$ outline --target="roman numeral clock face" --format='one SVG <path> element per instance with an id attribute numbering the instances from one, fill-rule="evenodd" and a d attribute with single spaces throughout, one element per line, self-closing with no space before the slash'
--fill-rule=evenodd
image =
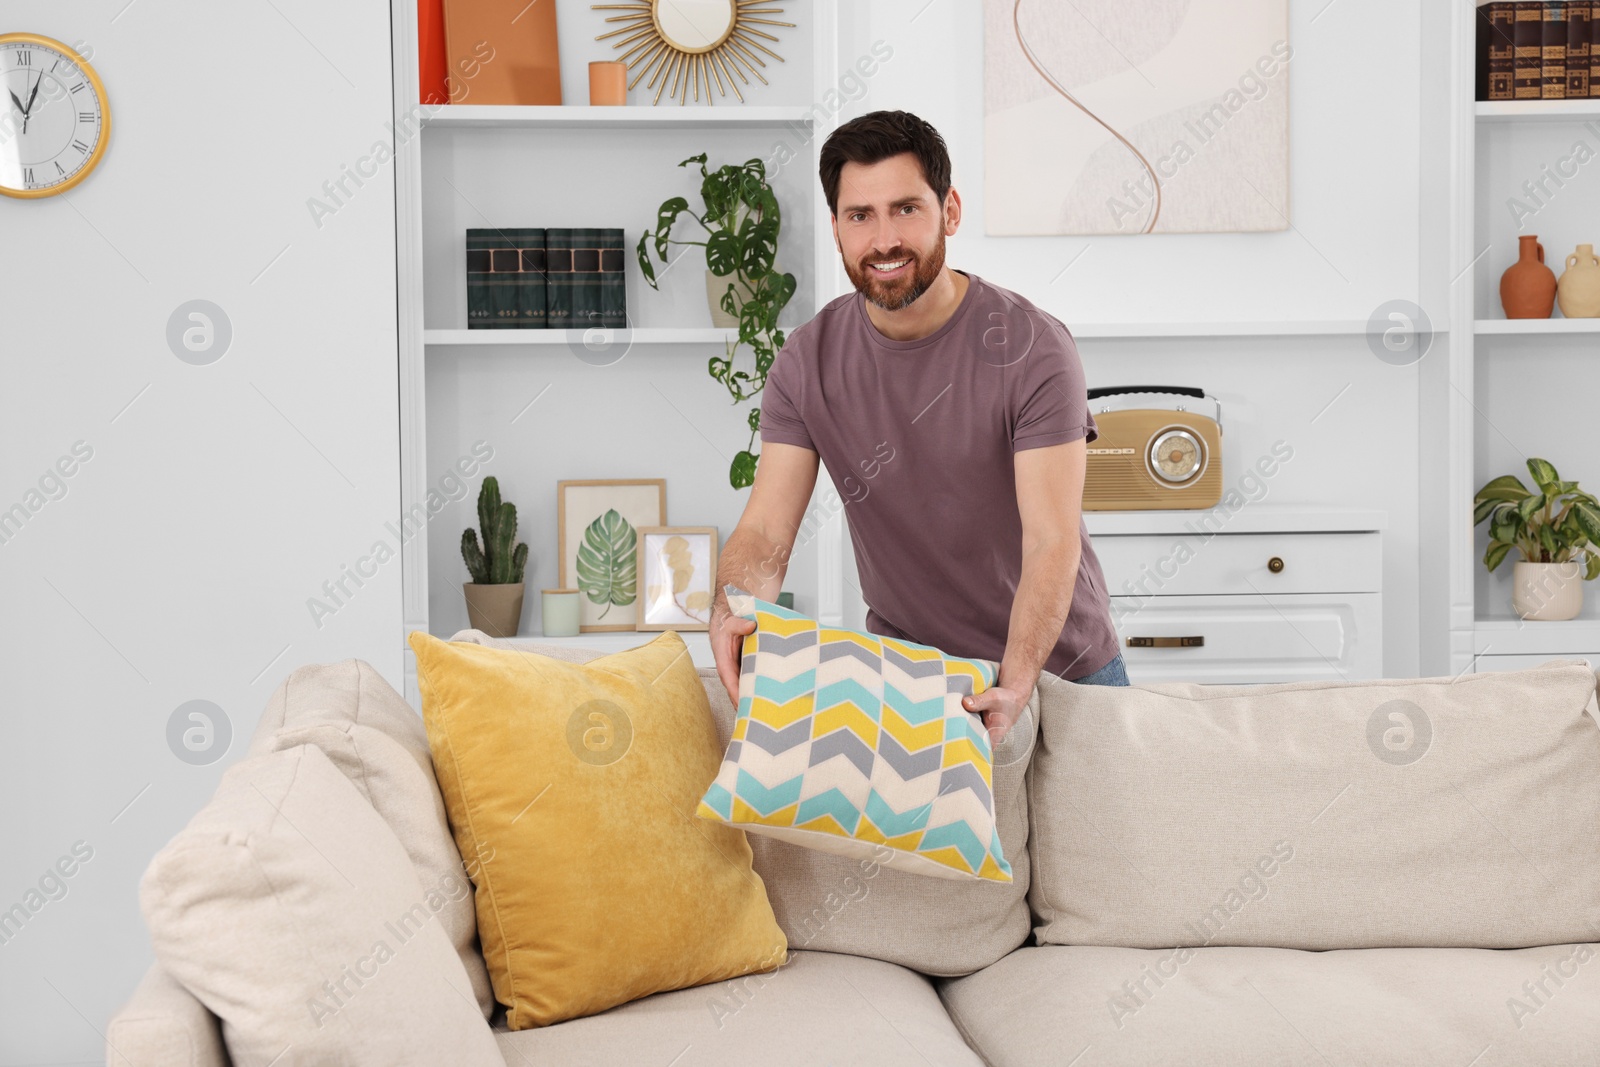
<path id="1" fill-rule="evenodd" d="M 104 87 L 96 73 L 76 51 L 61 42 L 31 34 L 0 34 L 0 194 L 21 198 L 35 198 L 59 194 L 81 182 L 97 166 L 108 142 L 110 119 Z"/>

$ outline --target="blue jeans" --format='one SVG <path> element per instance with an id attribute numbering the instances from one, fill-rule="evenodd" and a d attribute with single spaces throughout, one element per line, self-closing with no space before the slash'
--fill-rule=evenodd
<path id="1" fill-rule="evenodd" d="M 1122 655 L 1120 651 L 1106 665 L 1084 677 L 1069 680 L 1077 684 L 1121 686 L 1130 685 Z"/>

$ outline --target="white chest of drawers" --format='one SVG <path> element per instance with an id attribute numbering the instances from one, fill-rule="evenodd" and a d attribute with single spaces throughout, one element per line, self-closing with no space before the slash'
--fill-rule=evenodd
<path id="1" fill-rule="evenodd" d="M 1209 511 L 1086 512 L 1084 518 L 1103 572 L 1130 682 L 1183 681 L 1222 683 L 1370 679 L 1383 677 L 1382 590 L 1384 512 L 1245 503 L 1231 513 L 1225 505 Z"/>

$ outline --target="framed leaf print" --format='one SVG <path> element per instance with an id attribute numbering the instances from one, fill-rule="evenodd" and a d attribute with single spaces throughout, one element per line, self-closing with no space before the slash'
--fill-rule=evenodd
<path id="1" fill-rule="evenodd" d="M 718 529 L 714 526 L 659 526 L 637 528 L 638 544 L 637 570 L 640 587 L 637 630 L 708 631 L 717 565 Z"/>
<path id="2" fill-rule="evenodd" d="M 581 590 L 579 632 L 635 630 L 638 613 L 637 528 L 665 525 L 666 519 L 665 479 L 595 479 L 557 481 L 557 504 L 561 587 Z"/>

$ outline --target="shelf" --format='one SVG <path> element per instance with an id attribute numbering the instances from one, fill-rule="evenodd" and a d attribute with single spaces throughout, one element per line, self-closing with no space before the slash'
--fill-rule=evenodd
<path id="1" fill-rule="evenodd" d="M 796 107 L 750 106 L 734 104 L 709 106 L 663 105 L 591 106 L 447 105 L 421 119 L 423 127 L 493 128 L 542 130 L 557 129 L 665 129 L 675 131 L 705 129 L 749 129 L 812 124 L 811 109 Z"/>
<path id="2" fill-rule="evenodd" d="M 588 331 L 576 329 L 565 330 L 555 329 L 474 330 L 462 329 L 438 330 L 424 330 L 424 344 L 430 347 L 453 346 L 557 345 L 582 347 Z M 631 330 L 621 329 L 608 331 L 612 336 L 604 339 L 607 343 L 624 345 L 637 344 L 698 344 L 723 343 L 738 337 L 738 328 L 644 328 Z"/>
<path id="3" fill-rule="evenodd" d="M 1600 99 L 1580 100 L 1547 100 L 1476 102 L 1476 113 L 1479 121 L 1578 121 L 1590 118 L 1600 118 Z"/>
<path id="4" fill-rule="evenodd" d="M 1558 335 L 1600 333 L 1600 318 L 1585 318 L 1575 319 L 1554 318 L 1550 319 L 1480 319 L 1475 322 L 1475 332 L 1480 335 Z"/>
<path id="5" fill-rule="evenodd" d="M 1194 509 L 1127 511 L 1084 511 L 1083 519 L 1091 536 L 1203 534 L 1209 532 L 1252 533 L 1351 532 L 1381 531 L 1387 527 L 1387 512 L 1382 510 L 1328 508 L 1312 506 L 1246 504 L 1230 516 L 1225 509 Z"/>
<path id="6" fill-rule="evenodd" d="M 1074 339 L 1205 338 L 1304 336 L 1348 336 L 1365 334 L 1369 325 L 1363 321 L 1334 322 L 1115 324 L 1068 325 Z M 423 342 L 429 346 L 458 345 L 581 344 L 582 330 L 509 330 L 426 329 Z M 718 343 L 737 338 L 738 328 L 690 327 L 616 330 L 618 344 L 689 344 Z"/>
<path id="7" fill-rule="evenodd" d="M 1481 617 L 1474 623 L 1473 648 L 1475 654 L 1510 655 L 1548 655 L 1554 657 L 1570 655 L 1593 655 L 1600 651 L 1600 618 L 1579 618 L 1556 622 L 1530 622 L 1511 616 L 1501 617 Z"/>

